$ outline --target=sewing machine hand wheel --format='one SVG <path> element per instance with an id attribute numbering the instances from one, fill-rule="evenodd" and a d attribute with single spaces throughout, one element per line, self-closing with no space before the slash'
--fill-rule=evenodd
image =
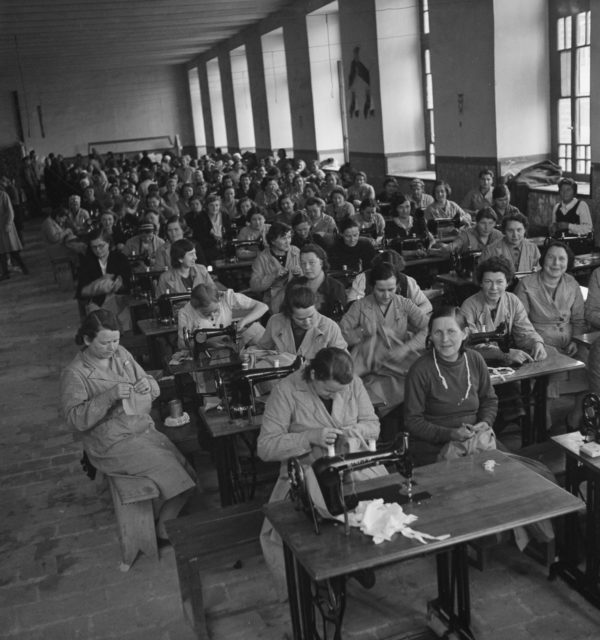
<path id="1" fill-rule="evenodd" d="M 580 432 L 586 437 L 592 437 L 596 441 L 600 440 L 600 397 L 594 393 L 588 393 L 583 400 L 583 423 Z"/>

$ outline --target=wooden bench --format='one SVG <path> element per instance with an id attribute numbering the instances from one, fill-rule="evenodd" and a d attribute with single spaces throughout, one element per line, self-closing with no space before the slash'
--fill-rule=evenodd
<path id="1" fill-rule="evenodd" d="M 198 638 L 209 639 L 204 602 L 202 579 L 207 569 L 220 567 L 231 568 L 239 559 L 257 555 L 260 551 L 259 535 L 264 518 L 262 511 L 257 505 L 245 503 L 240 505 L 207 511 L 171 520 L 166 523 L 167 532 L 174 549 L 178 573 L 183 612 L 188 622 L 193 628 Z"/>
<path id="2" fill-rule="evenodd" d="M 156 538 L 152 500 L 159 496 L 159 490 L 155 483 L 148 478 L 133 476 L 111 475 L 107 477 L 112 497 L 117 524 L 122 560 L 120 567 L 120 571 L 128 571 L 134 562 L 140 551 L 151 557 L 158 559 L 158 551 Z"/>

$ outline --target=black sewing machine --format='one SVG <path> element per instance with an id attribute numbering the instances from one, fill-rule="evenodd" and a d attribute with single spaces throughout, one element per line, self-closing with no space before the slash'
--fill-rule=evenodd
<path id="1" fill-rule="evenodd" d="M 395 502 L 402 504 L 413 501 L 420 501 L 431 496 L 425 492 L 412 496 L 412 480 L 413 464 L 409 449 L 409 433 L 403 432 L 389 451 L 364 451 L 338 455 L 332 450 L 330 454 L 315 461 L 311 466 L 328 511 L 333 515 L 344 514 L 345 530 L 349 534 L 348 511 L 355 508 L 360 500 L 367 500 L 382 497 L 388 502 Z M 406 494 L 400 492 L 397 485 L 358 494 L 345 495 L 344 490 L 346 477 L 349 472 L 389 463 L 395 464 L 397 471 L 406 478 Z M 288 462 L 288 471 L 291 488 L 291 496 L 298 510 L 303 510 L 312 518 L 315 529 L 315 533 L 319 534 L 319 523 L 321 519 L 318 515 L 307 485 L 304 468 L 298 458 L 291 458 Z"/>
<path id="2" fill-rule="evenodd" d="M 220 327 L 201 328 L 190 331 L 186 329 L 183 330 L 183 338 L 194 359 L 197 360 L 201 353 L 210 354 L 211 341 L 217 338 L 229 338 L 232 345 L 221 344 L 218 346 L 222 347 L 226 346 L 237 353 L 239 336 L 238 331 L 237 321 L 233 321 L 231 325 L 227 327 L 219 326 Z"/>
<path id="3" fill-rule="evenodd" d="M 236 259 L 238 249 L 256 249 L 255 254 L 264 249 L 264 244 L 262 238 L 254 240 L 231 240 L 226 243 L 225 248 L 225 254 L 228 260 L 233 261 Z"/>
<path id="4" fill-rule="evenodd" d="M 464 278 L 471 279 L 476 269 L 479 259 L 481 255 L 481 251 L 471 251 L 464 253 L 451 253 L 451 269 L 455 271 L 458 276 Z"/>
<path id="5" fill-rule="evenodd" d="M 177 314 L 182 305 L 190 300 L 191 294 L 189 291 L 185 293 L 167 294 L 162 295 L 157 299 L 158 319 L 159 323 L 164 324 L 169 324 L 175 322 L 177 318 Z"/>
<path id="6" fill-rule="evenodd" d="M 589 393 L 584 396 L 583 401 L 583 417 L 582 424 L 580 431 L 587 442 L 593 441 L 600 442 L 600 397 L 594 393 Z"/>
<path id="7" fill-rule="evenodd" d="M 460 219 L 460 215 L 457 213 L 454 217 L 449 219 L 445 218 L 438 218 L 427 221 L 427 227 L 430 232 L 439 239 L 441 240 L 454 238 L 457 234 L 457 230 L 463 225 Z"/>
<path id="8" fill-rule="evenodd" d="M 593 232 L 585 235 L 569 235 L 563 231 L 558 231 L 551 237 L 547 237 L 544 242 L 544 246 L 546 246 L 551 242 L 557 240 L 567 245 L 572 250 L 575 255 L 579 255 L 593 252 L 595 247 Z"/>
<path id="9" fill-rule="evenodd" d="M 504 354 L 508 354 L 511 347 L 512 338 L 508 330 L 506 323 L 502 321 L 496 329 L 488 332 L 478 332 L 469 334 L 467 341 L 467 345 L 471 347 L 479 345 L 486 345 L 492 348 L 498 349 Z M 492 358 L 488 357 L 485 358 L 488 366 L 506 366 L 506 363 L 502 357 L 496 362 L 492 352 Z M 513 367 L 518 365 L 511 364 Z"/>
<path id="10" fill-rule="evenodd" d="M 400 239 L 400 238 L 394 240 L 392 248 L 402 254 L 405 252 L 409 251 L 428 250 L 430 243 L 430 238 L 427 236 L 416 236 L 414 234 L 408 237 Z"/>
<path id="11" fill-rule="evenodd" d="M 298 356 L 291 365 L 280 367 L 246 369 L 234 373 L 229 380 L 229 393 L 230 399 L 228 403 L 229 414 L 232 419 L 256 416 L 262 413 L 264 408 L 263 403 L 257 402 L 255 385 L 261 383 L 286 377 L 301 367 L 304 361 L 303 356 Z"/>

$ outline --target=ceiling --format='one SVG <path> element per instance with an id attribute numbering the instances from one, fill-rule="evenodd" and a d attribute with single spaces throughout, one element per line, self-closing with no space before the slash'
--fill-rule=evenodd
<path id="1" fill-rule="evenodd" d="M 292 0 L 0 0 L 0 79 L 3 83 L 23 75 L 29 78 L 37 76 L 54 77 L 72 73 L 77 76 L 83 72 L 110 71 L 126 68 L 143 68 L 184 63 L 248 26 L 285 7 Z"/>

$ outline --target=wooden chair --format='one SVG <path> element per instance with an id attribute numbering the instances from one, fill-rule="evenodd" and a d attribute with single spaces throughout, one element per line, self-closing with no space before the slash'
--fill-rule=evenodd
<path id="1" fill-rule="evenodd" d="M 208 631 L 203 592 L 203 578 L 208 568 L 225 567 L 229 568 L 241 558 L 249 557 L 260 553 L 259 535 L 264 518 L 261 509 L 255 504 L 248 503 L 230 507 L 202 512 L 168 521 L 165 526 L 174 549 L 178 573 L 183 612 L 188 622 L 193 628 L 199 639 L 208 640 L 210 636 Z"/>

